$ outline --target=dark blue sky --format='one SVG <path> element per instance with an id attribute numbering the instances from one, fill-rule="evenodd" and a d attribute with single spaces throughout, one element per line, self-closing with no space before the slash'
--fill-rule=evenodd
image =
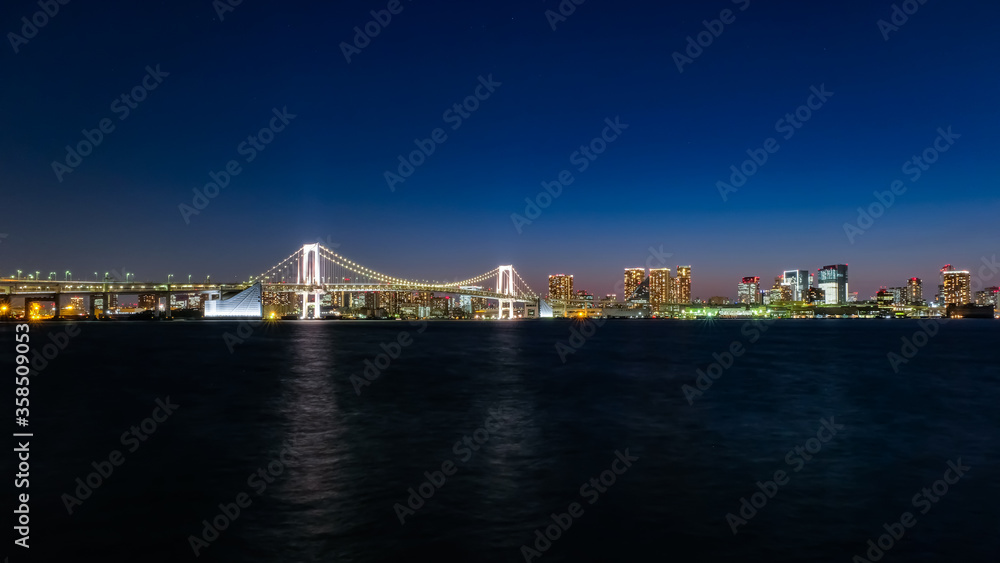
<path id="1" fill-rule="evenodd" d="M 556 0 L 491 3 L 405 1 L 401 12 L 348 64 L 340 48 L 388 2 L 286 3 L 245 1 L 220 20 L 210 0 L 181 2 L 69 3 L 15 53 L 8 38 L 2 46 L 4 75 L 0 168 L 3 208 L 0 271 L 130 270 L 142 278 L 212 274 L 213 279 L 244 279 L 278 262 L 304 242 L 326 240 L 351 259 L 394 276 L 433 279 L 469 277 L 509 262 L 541 293 L 548 273 L 574 273 L 577 287 L 608 293 L 625 267 L 646 264 L 650 246 L 674 254 L 665 265 L 692 264 L 695 296 L 732 295 L 742 275 L 770 280 L 782 270 L 848 262 L 852 289 L 867 297 L 881 285 L 902 285 L 910 275 L 925 278 L 930 296 L 945 262 L 976 270 L 982 258 L 999 253 L 997 183 L 1000 8 L 994 2 L 930 0 L 885 40 L 876 22 L 891 17 L 892 1 L 778 2 L 718 0 L 662 3 L 588 0 L 553 31 L 544 13 Z M 390 191 L 383 176 L 437 127 L 448 136 L 405 183 Z M 738 192 L 723 200 L 716 185 L 771 136 L 781 146 Z M 908 188 L 867 232 L 850 242 L 843 228 L 896 179 Z M 116 128 L 60 183 L 51 166 L 106 117 Z M 736 17 L 680 74 L 671 55 L 727 8 Z M 575 180 L 519 235 L 511 218 L 566 168 Z M 178 208 L 233 159 L 242 172 L 186 224 Z M 629 128 L 581 173 L 570 154 L 602 133 L 605 119 L 619 117 Z M 907 160 L 933 146 L 940 127 L 962 136 L 915 182 L 900 169 Z M 251 163 L 237 148 L 284 107 L 296 116 Z M 170 74 L 123 121 L 110 103 L 143 81 L 148 64 Z M 443 114 L 490 75 L 501 84 L 456 130 Z M 812 85 L 835 93 L 786 141 L 775 123 L 808 101 Z M 21 18 L 39 10 L 36 3 L 18 0 L 2 6 L 3 32 L 21 33 Z"/>

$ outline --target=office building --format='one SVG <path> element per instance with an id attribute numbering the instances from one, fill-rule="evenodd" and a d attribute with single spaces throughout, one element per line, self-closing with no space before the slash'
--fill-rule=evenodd
<path id="1" fill-rule="evenodd" d="M 671 302 L 671 288 L 672 284 L 671 271 L 669 268 L 659 268 L 657 269 L 651 269 L 649 273 L 649 288 L 650 292 L 649 303 L 654 309 L 658 308 L 660 304 L 666 304 Z"/>
<path id="2" fill-rule="evenodd" d="M 908 293 L 907 288 L 903 287 L 892 287 L 887 289 L 893 295 L 893 304 L 898 305 L 902 305 L 908 303 Z"/>
<path id="3" fill-rule="evenodd" d="M 808 290 L 811 284 L 811 277 L 808 270 L 791 270 L 789 271 L 784 271 L 782 276 L 783 280 L 782 284 L 788 287 L 790 291 L 790 301 L 806 301 Z"/>
<path id="4" fill-rule="evenodd" d="M 759 285 L 760 278 L 756 276 L 752 277 L 743 277 L 738 286 L 737 302 L 741 304 L 748 304 L 753 305 L 760 304 L 761 300 L 760 283 Z"/>
<path id="5" fill-rule="evenodd" d="M 963 305 L 972 303 L 971 286 L 971 277 L 969 272 L 956 270 L 949 264 L 941 269 L 942 277 L 942 290 L 941 295 L 944 305 Z"/>
<path id="6" fill-rule="evenodd" d="M 843 304 L 849 302 L 848 265 L 844 264 L 826 266 L 818 270 L 819 278 L 819 288 L 823 290 L 826 304 Z"/>

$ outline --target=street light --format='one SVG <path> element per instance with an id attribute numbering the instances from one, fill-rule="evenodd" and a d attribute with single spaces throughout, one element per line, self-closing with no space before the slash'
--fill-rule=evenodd
<path id="1" fill-rule="evenodd" d="M 193 275 L 189 274 L 188 279 L 188 283 L 191 284 L 191 280 L 192 276 Z"/>
<path id="2" fill-rule="evenodd" d="M 94 272 L 95 278 L 95 282 L 98 281 L 99 281 L 98 272 Z"/>
<path id="3" fill-rule="evenodd" d="M 66 281 L 69 281 L 71 277 L 71 273 L 68 269 L 65 273 L 65 277 Z"/>
<path id="4" fill-rule="evenodd" d="M 173 276 L 172 274 L 168 274 L 167 281 L 168 285 L 170 283 Z"/>
<path id="5" fill-rule="evenodd" d="M 20 277 L 22 273 L 22 270 L 17 270 L 17 278 L 18 280 L 22 279 Z"/>

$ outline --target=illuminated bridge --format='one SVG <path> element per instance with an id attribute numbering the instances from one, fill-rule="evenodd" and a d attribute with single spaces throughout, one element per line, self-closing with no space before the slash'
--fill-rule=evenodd
<path id="1" fill-rule="evenodd" d="M 216 283 L 186 283 L 132 282 L 108 279 L 101 281 L 14 280 L 0 279 L 0 299 L 8 301 L 13 297 L 24 297 L 26 312 L 31 302 L 55 302 L 57 317 L 61 298 L 69 294 L 91 296 L 91 315 L 95 315 L 94 304 L 98 298 L 107 304 L 112 294 L 149 294 L 167 298 L 167 312 L 169 316 L 169 298 L 171 294 L 206 293 L 219 298 L 223 292 L 244 291 L 260 282 L 263 291 L 294 293 L 300 297 L 301 318 L 318 318 L 321 296 L 328 293 L 383 292 L 411 293 L 416 292 L 431 292 L 484 298 L 498 301 L 498 318 L 513 318 L 515 303 L 534 304 L 540 300 L 511 265 L 500 266 L 477 276 L 455 282 L 433 282 L 407 279 L 379 273 L 344 257 L 318 243 L 305 245 L 272 267 L 244 282 Z"/>

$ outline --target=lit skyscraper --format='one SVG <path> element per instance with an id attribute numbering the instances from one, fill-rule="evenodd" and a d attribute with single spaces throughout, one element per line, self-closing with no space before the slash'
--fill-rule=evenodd
<path id="1" fill-rule="evenodd" d="M 645 276 L 645 268 L 626 268 L 624 271 L 624 297 L 627 302 L 633 295 L 644 280 Z"/>
<path id="2" fill-rule="evenodd" d="M 672 283 L 671 272 L 669 268 L 650 269 L 649 275 L 650 305 L 655 310 L 659 305 L 671 302 L 671 287 Z"/>
<path id="3" fill-rule="evenodd" d="M 550 300 L 554 300 L 567 302 L 574 298 L 573 287 L 573 275 L 556 274 L 549 276 L 549 296 Z"/>
<path id="4" fill-rule="evenodd" d="M 972 302 L 971 287 L 971 279 L 970 272 L 956 270 L 949 264 L 941 269 L 943 286 L 942 297 L 945 305 L 953 304 L 958 305 L 968 304 Z"/>
<path id="5" fill-rule="evenodd" d="M 907 301 L 911 304 L 922 304 L 923 302 L 922 282 L 920 278 L 912 277 L 907 282 Z"/>
<path id="6" fill-rule="evenodd" d="M 791 290 L 791 301 L 806 301 L 810 284 L 810 275 L 808 270 L 792 270 L 783 272 L 783 285 L 788 286 Z"/>
<path id="7" fill-rule="evenodd" d="M 845 264 L 831 265 L 819 269 L 819 288 L 824 291 L 825 299 L 825 304 L 842 304 L 847 303 L 849 298 L 848 289 L 848 266 Z"/>
<path id="8" fill-rule="evenodd" d="M 743 277 L 741 283 L 738 284 L 738 289 L 737 302 L 743 304 L 749 304 L 753 305 L 761 303 L 760 280 L 758 276 L 752 277 Z"/>
<path id="9" fill-rule="evenodd" d="M 677 277 L 674 281 L 673 285 L 676 289 L 674 291 L 674 296 L 675 302 L 683 304 L 691 304 L 691 265 L 687 266 L 677 266 Z"/>

